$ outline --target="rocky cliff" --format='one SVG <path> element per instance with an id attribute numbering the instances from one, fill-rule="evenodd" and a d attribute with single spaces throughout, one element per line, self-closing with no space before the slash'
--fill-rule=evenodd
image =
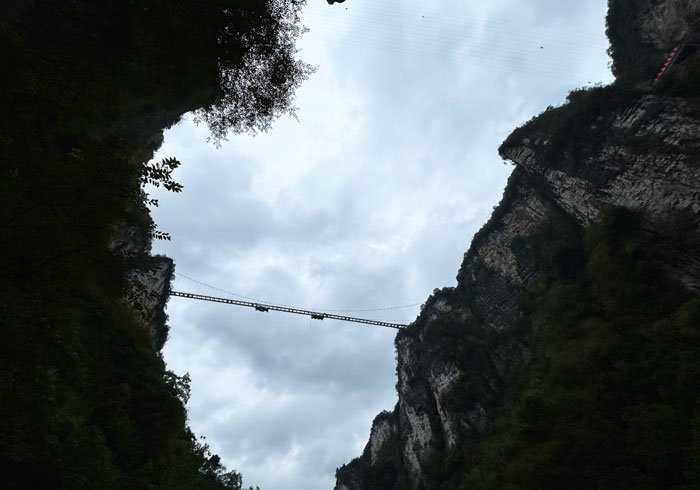
<path id="1" fill-rule="evenodd" d="M 524 136 L 510 146 L 502 148 L 502 156 L 544 183 L 547 195 L 584 227 L 595 220 L 602 209 L 612 205 L 623 206 L 639 212 L 643 216 L 650 234 L 653 234 L 670 272 L 690 288 L 697 290 L 700 286 L 700 164 L 700 116 L 697 103 L 682 98 L 643 94 L 630 105 L 598 116 L 596 132 L 605 134 L 605 143 L 595 150 L 576 160 L 576 166 L 568 166 L 562 162 L 545 157 L 548 142 L 545 135 Z"/>
<path id="2" fill-rule="evenodd" d="M 427 300 L 417 321 L 396 336 L 398 404 L 393 412 L 380 414 L 372 425 L 370 439 L 363 455 L 338 470 L 335 490 L 358 490 L 404 488 L 482 488 L 475 484 L 466 485 L 468 471 L 489 459 L 484 444 L 496 431 L 494 421 L 508 419 L 515 378 L 532 362 L 534 339 L 540 321 L 529 312 L 539 307 L 526 305 L 528 297 L 551 297 L 545 277 L 553 267 L 573 267 L 579 250 L 570 247 L 560 258 L 543 259 L 543 251 L 558 247 L 568 233 L 584 235 L 610 207 L 626 208 L 639 220 L 639 241 L 648 252 L 679 296 L 692 297 L 700 291 L 700 104 L 697 96 L 675 96 L 646 90 L 652 77 L 634 80 L 635 90 L 627 82 L 572 94 L 566 106 L 551 109 L 515 131 L 500 148 L 502 157 L 516 164 L 502 201 L 489 221 L 474 238 L 458 274 L 458 287 L 438 290 Z M 630 66 L 629 45 L 651 56 L 653 66 L 674 44 L 699 42 L 700 2 L 688 0 L 631 2 L 612 1 L 608 23 L 617 73 L 637 73 Z M 538 390 L 543 381 L 532 375 L 517 385 Z M 692 47 L 688 47 L 684 59 L 693 60 Z M 566 488 L 549 479 L 553 488 Z M 520 482 L 523 488 L 542 488 Z M 614 481 L 609 474 L 598 481 Z M 592 251 L 589 265 L 596 260 Z"/>
<path id="3" fill-rule="evenodd" d="M 166 342 L 168 334 L 167 317 L 165 309 L 174 272 L 174 263 L 171 258 L 160 255 L 151 255 L 151 239 L 147 234 L 144 227 L 123 225 L 117 227 L 111 241 L 110 246 L 114 253 L 126 259 L 132 266 L 127 272 L 128 290 L 125 300 L 137 314 L 137 319 L 142 328 L 146 331 L 152 348 L 156 351 L 160 351 Z"/>

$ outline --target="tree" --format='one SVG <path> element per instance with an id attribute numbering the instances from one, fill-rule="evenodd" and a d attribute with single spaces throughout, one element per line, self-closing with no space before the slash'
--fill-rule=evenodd
<path id="1" fill-rule="evenodd" d="M 216 144 L 226 139 L 227 134 L 247 132 L 254 134 L 261 131 L 267 131 L 275 119 L 283 114 L 295 115 L 294 92 L 314 70 L 313 66 L 296 59 L 295 41 L 306 31 L 299 23 L 299 12 L 306 0 L 269 0 L 265 2 L 247 2 L 242 5 L 238 2 L 231 5 L 231 9 L 224 7 L 217 40 L 221 95 L 219 99 L 196 111 L 195 121 L 207 123 Z"/>

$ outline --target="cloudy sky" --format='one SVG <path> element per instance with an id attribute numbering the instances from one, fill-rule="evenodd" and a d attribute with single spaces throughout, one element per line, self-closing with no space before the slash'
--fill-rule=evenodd
<path id="1" fill-rule="evenodd" d="M 186 119 L 168 132 L 157 158 L 172 156 L 184 163 L 174 176 L 185 188 L 181 195 L 159 195 L 160 207 L 152 212 L 161 230 L 171 233 L 173 241 L 156 243 L 153 251 L 174 257 L 179 275 L 175 287 L 205 294 L 218 294 L 184 277 L 267 302 L 319 309 L 371 309 L 423 303 L 434 288 L 454 285 L 456 272 L 473 236 L 497 205 L 512 167 L 501 162 L 496 149 L 510 131 L 549 105 L 560 105 L 571 88 L 610 81 L 604 33 L 605 1 L 517 0 L 444 0 L 422 1 L 350 0 L 330 7 L 324 0 L 309 0 L 301 18 L 310 31 L 299 41 L 300 57 L 319 68 L 297 93 L 298 120 L 282 117 L 266 135 L 233 137 L 219 149 L 207 142 L 208 130 Z M 362 452 L 374 415 L 395 405 L 394 330 L 216 304 L 171 297 L 168 307 L 171 329 L 164 355 L 171 370 L 191 375 L 190 425 L 230 467 L 243 472 L 245 485 L 258 485 L 264 490 L 332 490 L 335 469 Z M 381 312 L 379 319 L 401 322 L 415 319 L 419 306 Z"/>

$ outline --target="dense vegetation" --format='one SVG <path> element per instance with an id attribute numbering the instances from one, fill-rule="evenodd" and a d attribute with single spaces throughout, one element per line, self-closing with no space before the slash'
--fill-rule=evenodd
<path id="1" fill-rule="evenodd" d="M 554 167 L 568 169 L 574 168 L 585 156 L 594 154 L 603 142 L 609 140 L 611 131 L 612 109 L 629 106 L 632 101 L 640 96 L 640 91 L 621 85 L 616 84 L 605 86 L 597 86 L 573 90 L 568 94 L 565 104 L 555 108 L 550 106 L 543 112 L 513 131 L 500 146 L 499 153 L 507 159 L 507 151 L 522 144 L 524 138 L 529 138 L 529 144 L 538 147 L 538 164 L 547 167 Z M 605 118 L 600 114 L 608 114 Z"/>
<path id="2" fill-rule="evenodd" d="M 529 489 L 590 488 L 623 489 L 696 488 L 700 478 L 700 393 L 696 381 L 700 373 L 697 359 L 700 354 L 700 299 L 687 296 L 659 270 L 635 215 L 622 208 L 609 209 L 597 224 L 584 232 L 561 213 L 532 241 L 520 244 L 538 257 L 538 265 L 545 275 L 540 282 L 522 295 L 521 316 L 504 336 L 496 334 L 492 341 L 501 344 L 529 338 L 530 361 L 507 380 L 505 398 L 477 456 L 461 453 L 460 447 L 436 459 L 425 488 L 446 489 Z M 461 401 L 464 389 L 457 384 L 449 396 Z"/>
<path id="3" fill-rule="evenodd" d="M 241 488 L 240 474 L 229 472 L 187 428 L 184 404 L 188 396 L 188 380 L 167 371 L 161 358 L 152 350 L 134 304 L 127 305 L 123 298 L 135 296 L 127 271 L 147 267 L 150 238 L 167 236 L 156 230 L 146 210 L 150 201 L 141 188 L 145 181 L 158 182 L 175 191 L 180 188 L 168 177 L 175 160 L 145 165 L 162 141 L 162 131 L 191 110 L 210 126 L 214 139 L 222 139 L 227 132 L 265 130 L 276 116 L 292 110 L 293 91 L 309 72 L 309 67 L 295 59 L 294 41 L 300 32 L 296 19 L 301 0 L 235 1 L 153 0 L 138 2 L 111 1 L 45 0 L 26 3 L 26 10 L 0 27 L 0 196 L 0 306 L 2 330 L 0 353 L 0 458 L 3 488 L 95 488 L 114 489 Z M 114 237 L 126 229 L 137 243 L 115 248 Z"/>
<path id="4" fill-rule="evenodd" d="M 609 0 L 608 5 L 608 12 L 606 18 L 606 34 L 610 42 L 610 46 L 608 52 L 612 59 L 611 69 L 617 80 L 626 85 L 638 83 L 645 80 L 651 80 L 658 70 L 663 55 L 658 53 L 650 46 L 641 41 L 641 26 L 639 22 L 639 14 L 643 13 L 643 4 L 638 0 Z M 646 2 L 649 6 L 655 2 Z"/>
<path id="5" fill-rule="evenodd" d="M 595 225 L 583 231 L 568 215 L 552 207 L 553 218 L 533 237 L 512 243 L 516 252 L 534 256 L 541 274 L 539 281 L 522 293 L 519 318 L 501 333 L 482 328 L 477 322 L 461 322 L 449 316 L 429 323 L 423 332 L 423 343 L 432 351 L 431 356 L 458 366 L 463 373 L 440 403 L 455 417 L 468 421 L 468 413 L 481 405 L 490 413 L 491 424 L 484 436 L 467 424 L 460 426 L 457 444 L 451 448 L 438 440 L 433 443 L 434 456 L 425 469 L 426 477 L 420 488 L 427 490 L 508 489 L 695 489 L 700 481 L 700 390 L 696 382 L 700 374 L 700 300 L 666 278 L 660 270 L 636 215 L 623 208 L 609 208 Z M 367 454 L 338 470 L 338 476 L 360 475 L 364 488 L 376 490 L 401 490 L 409 488 L 398 446 L 389 441 L 380 464 L 369 466 Z M 530 353 L 529 361 L 514 369 L 503 386 L 494 391 L 493 380 L 497 379 L 491 359 L 495 352 L 518 352 L 525 346 Z M 451 294 L 469 302 L 471 287 L 465 280 Z"/>

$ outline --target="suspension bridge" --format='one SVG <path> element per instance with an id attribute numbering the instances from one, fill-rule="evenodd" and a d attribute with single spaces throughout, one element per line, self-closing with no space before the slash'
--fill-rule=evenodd
<path id="1" fill-rule="evenodd" d="M 190 299 L 252 308 L 256 311 L 266 313 L 272 311 L 276 311 L 293 314 L 307 316 L 314 320 L 320 320 L 329 319 L 397 329 L 402 329 L 407 327 L 410 323 L 395 322 L 342 314 L 344 312 L 385 312 L 393 310 L 404 310 L 410 308 L 416 308 L 420 304 L 412 304 L 403 306 L 365 310 L 331 310 L 307 309 L 261 301 L 208 285 L 184 275 L 177 273 L 177 278 L 184 278 L 195 284 L 219 292 L 215 295 L 196 292 L 186 291 L 184 287 L 176 288 L 171 288 L 169 292 L 170 296 Z M 221 293 L 231 296 L 235 296 L 239 298 L 225 297 Z"/>

